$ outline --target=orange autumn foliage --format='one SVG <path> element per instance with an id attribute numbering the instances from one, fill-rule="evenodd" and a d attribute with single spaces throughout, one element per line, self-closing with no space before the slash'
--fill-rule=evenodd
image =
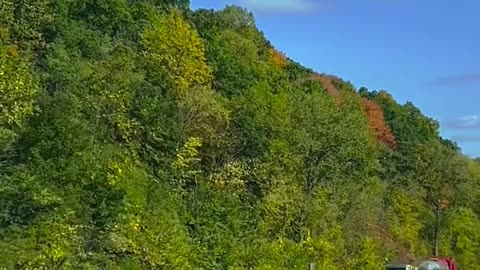
<path id="1" fill-rule="evenodd" d="M 382 108 L 378 104 L 373 101 L 363 98 L 362 101 L 362 106 L 366 113 L 372 130 L 375 137 L 378 141 L 386 145 L 391 148 L 395 148 L 395 137 L 385 122 Z"/>
<path id="2" fill-rule="evenodd" d="M 296 82 L 302 84 L 303 83 L 307 81 L 315 81 L 320 82 L 324 90 L 333 98 L 338 102 L 342 101 L 341 93 L 340 92 L 335 85 L 335 80 L 337 80 L 338 79 L 333 76 L 331 76 L 314 72 L 314 73 L 307 77 L 301 79 Z"/>
<path id="3" fill-rule="evenodd" d="M 287 57 L 282 53 L 272 48 L 268 50 L 270 51 L 269 52 L 270 60 L 272 61 L 274 65 L 281 68 L 285 67 L 288 63 Z"/>
<path id="4" fill-rule="evenodd" d="M 335 77 L 326 75 L 321 75 L 317 73 L 314 73 L 313 78 L 313 79 L 321 82 L 323 87 L 327 93 L 338 101 L 342 101 L 340 92 L 334 84 Z"/>

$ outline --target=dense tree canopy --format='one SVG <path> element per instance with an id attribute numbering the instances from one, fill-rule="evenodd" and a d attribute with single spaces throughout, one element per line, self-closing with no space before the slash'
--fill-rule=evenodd
<path id="1" fill-rule="evenodd" d="M 412 103 L 399 104 L 385 91 L 359 89 L 337 77 L 319 73 L 302 66 L 274 48 L 256 27 L 253 14 L 234 5 L 221 10 L 189 10 L 189 0 L 55 0 L 8 0 L 0 2 L 0 269 L 303 269 L 311 261 L 320 269 L 382 269 L 385 260 L 407 261 L 437 254 L 455 257 L 463 269 L 475 269 L 480 262 L 480 162 L 464 157 L 456 144 L 440 137 L 438 123 L 422 114 Z"/>

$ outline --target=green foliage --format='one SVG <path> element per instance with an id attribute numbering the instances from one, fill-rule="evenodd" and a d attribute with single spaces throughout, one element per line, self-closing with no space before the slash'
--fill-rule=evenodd
<path id="1" fill-rule="evenodd" d="M 211 144 L 218 138 L 215 134 L 220 129 L 224 129 L 227 125 L 229 113 L 223 106 L 222 101 L 210 87 L 212 79 L 210 68 L 207 64 L 204 52 L 204 45 L 195 33 L 189 23 L 184 20 L 180 12 L 174 10 L 166 17 L 153 19 L 153 27 L 145 31 L 142 37 L 142 44 L 146 50 L 144 54 L 150 76 L 153 82 L 165 89 L 176 100 L 178 111 L 178 120 L 185 136 L 192 136 L 203 137 L 207 144 Z"/>
<path id="2" fill-rule="evenodd" d="M 400 145 L 404 148 L 411 148 L 411 144 L 423 143 L 432 140 L 438 140 L 439 132 L 438 122 L 426 116 L 422 115 L 421 111 L 410 102 L 401 105 L 396 102 L 391 95 L 384 91 L 376 92 L 378 91 L 369 92 L 365 89 L 360 89 L 360 94 L 375 100 L 382 106 L 385 118 Z"/>
<path id="3" fill-rule="evenodd" d="M 155 18 L 151 29 L 147 29 L 142 36 L 142 44 L 146 48 L 145 59 L 151 72 L 153 77 L 157 80 L 163 80 L 167 83 L 166 87 L 172 87 L 180 93 L 190 90 L 192 87 L 204 85 L 209 83 L 211 79 L 210 74 L 210 70 L 205 61 L 204 50 L 204 46 L 200 39 L 196 36 L 188 22 L 184 21 L 180 12 L 176 11 L 172 11 L 167 17 L 157 19 Z"/>
<path id="4" fill-rule="evenodd" d="M 37 80 L 29 63 L 27 58 L 21 56 L 17 48 L 13 45 L 7 45 L 0 42 L 0 151 L 4 149 L 11 144 L 15 136 L 15 131 L 22 127 L 29 116 L 34 113 L 36 100 L 39 89 Z"/>
<path id="5" fill-rule="evenodd" d="M 477 262 L 477 257 L 480 250 L 479 239 L 480 241 L 480 222 L 477 215 L 470 208 L 459 208 L 449 214 L 448 231 L 447 235 L 451 243 L 444 243 L 444 247 L 449 248 L 449 253 L 457 255 L 457 260 L 464 268 L 475 269 Z"/>
<path id="6" fill-rule="evenodd" d="M 37 86 L 31 72 L 25 62 L 14 59 L 10 56 L 8 56 L 4 48 L 1 56 L 0 77 L 1 75 L 0 92 L 1 98 L 0 102 L 2 111 L 1 112 L 0 124 L 3 126 L 10 125 L 8 126 L 20 125 L 27 117 L 33 113 L 34 107 L 35 96 L 37 92 Z"/>
<path id="7" fill-rule="evenodd" d="M 0 1 L 0 235 L 0 268 L 17 269 L 304 269 L 310 261 L 319 269 L 382 269 L 385 258 L 402 261 L 438 253 L 455 257 L 462 267 L 472 269 L 479 264 L 480 163 L 461 155 L 455 143 L 440 137 L 438 123 L 424 115 L 411 103 L 400 105 L 385 91 L 356 90 L 352 84 L 334 76 L 320 75 L 279 53 L 256 27 L 252 12 L 231 5 L 222 10 L 188 10 L 189 1 L 153 0 L 132 1 L 60 0 L 56 1 Z M 397 147 L 387 148 L 377 141 L 379 137 L 393 138 Z"/>
<path id="8" fill-rule="evenodd" d="M 421 201 L 417 198 L 413 198 L 408 194 L 401 190 L 397 190 L 391 193 L 391 202 L 388 217 L 389 230 L 390 230 L 394 241 L 401 245 L 400 247 L 405 249 L 412 254 L 423 254 L 424 252 L 419 245 L 422 230 L 424 226 L 421 219 L 422 209 Z"/>
<path id="9" fill-rule="evenodd" d="M 11 31 L 12 39 L 15 43 L 20 44 L 23 49 L 45 49 L 47 46 L 47 41 L 45 38 L 46 31 L 54 16 L 49 8 L 49 0 L 37 0 L 33 1 L 23 0 L 5 0 L 0 3 L 0 32 L 4 26 Z"/>
<path id="10" fill-rule="evenodd" d="M 190 6 L 190 0 L 147 0 L 144 2 L 150 3 L 157 6 L 166 8 L 170 8 L 172 7 L 187 10 Z"/>
<path id="11" fill-rule="evenodd" d="M 354 269 L 360 269 L 364 270 L 373 269 L 380 269 L 384 267 L 384 261 L 381 256 L 378 245 L 372 238 L 366 237 L 359 246 L 358 254 L 358 258 L 353 259 L 349 264 L 349 268 Z"/>

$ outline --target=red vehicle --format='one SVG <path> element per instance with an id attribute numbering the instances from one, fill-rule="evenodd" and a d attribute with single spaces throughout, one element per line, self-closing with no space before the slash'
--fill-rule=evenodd
<path id="1" fill-rule="evenodd" d="M 421 264 L 420 265 L 418 269 L 421 270 L 459 270 L 457 265 L 453 258 L 439 257 L 433 257 L 426 261 Z"/>

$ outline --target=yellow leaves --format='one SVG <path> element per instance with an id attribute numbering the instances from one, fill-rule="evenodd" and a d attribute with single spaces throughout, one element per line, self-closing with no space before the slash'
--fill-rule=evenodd
<path id="1" fill-rule="evenodd" d="M 274 183 L 273 185 L 266 194 L 263 200 L 261 208 L 265 215 L 261 225 L 269 233 L 281 235 L 289 235 L 291 228 L 298 225 L 298 219 L 300 216 L 303 208 L 302 191 L 302 187 L 289 179 L 274 179 Z"/>
<path id="2" fill-rule="evenodd" d="M 315 245 L 313 238 L 312 240 L 311 234 L 309 229 L 306 229 L 305 232 L 305 236 L 304 240 L 302 244 L 304 245 L 305 249 L 311 252 L 315 251 L 314 250 L 314 243 Z"/>
<path id="3" fill-rule="evenodd" d="M 120 180 L 122 175 L 122 169 L 120 168 L 120 164 L 116 162 L 115 162 L 108 167 L 109 171 L 107 174 L 107 178 L 108 182 L 111 186 L 115 186 Z"/>
<path id="4" fill-rule="evenodd" d="M 198 149 L 202 144 L 200 138 L 194 137 L 190 137 L 181 149 L 178 150 L 175 161 L 171 165 L 177 177 L 175 185 L 179 186 L 183 186 L 188 180 L 196 181 L 195 176 L 200 172 L 194 169 L 199 160 L 197 156 L 198 156 Z"/>
<path id="5" fill-rule="evenodd" d="M 363 240 L 357 255 L 353 258 L 351 260 L 349 264 L 348 269 L 368 270 L 375 269 L 382 269 L 384 262 L 379 253 L 379 248 L 377 243 L 371 238 L 367 236 Z"/>
<path id="6" fill-rule="evenodd" d="M 140 217 L 135 215 L 130 215 L 127 220 L 127 229 L 131 232 L 137 233 L 140 231 L 141 223 L 142 222 Z"/>
<path id="7" fill-rule="evenodd" d="M 58 261 L 66 255 L 66 254 L 62 249 L 58 247 L 55 247 L 51 249 L 48 255 L 48 257 L 49 257 L 55 261 Z"/>
<path id="8" fill-rule="evenodd" d="M 183 135 L 187 137 L 200 137 L 205 145 L 213 145 L 218 142 L 220 135 L 228 128 L 229 118 L 229 111 L 225 108 L 220 95 L 210 88 L 213 78 L 211 69 L 207 63 L 204 45 L 190 24 L 186 22 L 179 11 L 173 10 L 163 18 L 153 19 L 152 26 L 144 31 L 141 42 L 145 49 L 144 55 L 149 73 L 154 81 L 163 86 L 175 100 L 178 108 L 178 117 Z M 177 171 L 181 170 L 183 159 L 178 159 L 174 166 Z M 192 173 L 181 174 L 183 178 L 192 176 Z"/>
<path id="9" fill-rule="evenodd" d="M 20 126 L 26 118 L 33 113 L 35 99 L 38 89 L 37 83 L 36 83 L 28 66 L 18 60 L 18 53 L 15 47 L 9 46 L 4 47 L 0 47 L 0 125 L 15 125 Z"/>
<path id="10" fill-rule="evenodd" d="M 176 159 L 172 165 L 172 167 L 176 170 L 181 170 L 189 168 L 196 160 L 197 162 L 198 149 L 202 144 L 200 138 L 194 137 L 190 137 L 184 145 L 178 152 L 176 156 Z"/>
<path id="11" fill-rule="evenodd" d="M 211 71 L 206 62 L 204 45 L 192 28 L 182 17 L 182 14 L 178 11 L 174 10 L 168 15 L 160 19 L 156 20 L 151 28 L 145 30 L 142 36 L 142 43 L 145 48 L 144 54 L 150 69 L 158 79 L 166 80 L 169 85 L 174 87 L 177 91 L 181 92 L 190 90 L 194 85 L 207 85 L 211 83 L 212 78 Z"/>
<path id="12" fill-rule="evenodd" d="M 394 191 L 392 195 L 393 204 L 389 212 L 389 228 L 396 241 L 397 241 L 406 247 L 412 253 L 416 251 L 419 238 L 422 227 L 420 220 L 415 199 L 408 197 L 403 191 Z"/>
<path id="13" fill-rule="evenodd" d="M 302 249 L 307 252 L 316 264 L 319 269 L 341 269 L 338 265 L 337 261 L 341 255 L 343 246 L 342 233 L 340 226 L 334 226 L 326 230 L 322 234 L 318 235 L 313 235 L 309 229 L 305 229 L 305 234 L 303 242 L 301 242 Z"/>
<path id="14" fill-rule="evenodd" d="M 152 26 L 144 31 L 141 42 L 145 49 L 144 54 L 148 70 L 154 81 L 165 87 L 176 100 L 179 110 L 179 117 L 183 131 L 187 136 L 200 137 L 207 143 L 212 141 L 216 131 L 225 129 L 228 119 L 228 112 L 220 101 L 219 96 L 210 88 L 212 80 L 212 72 L 206 61 L 204 44 L 194 31 L 189 23 L 184 20 L 180 12 L 174 10 L 166 16 L 158 19 L 153 19 Z"/>
<path id="15" fill-rule="evenodd" d="M 34 193 L 33 195 L 33 199 L 41 205 L 44 206 L 48 206 L 56 203 L 60 203 L 63 201 L 62 198 L 56 195 L 52 192 L 47 189 L 43 189 L 38 193 Z"/>
<path id="16" fill-rule="evenodd" d="M 471 252 L 480 247 L 479 240 L 480 242 L 480 221 L 478 217 L 475 212 L 471 209 L 467 208 L 460 208 L 454 212 L 449 215 L 448 228 L 449 232 L 456 237 L 456 241 L 455 245 L 457 249 L 463 252 Z"/>
<path id="17" fill-rule="evenodd" d="M 123 179 L 125 179 L 130 176 L 129 173 L 132 167 L 132 162 L 129 158 L 125 158 L 125 159 L 119 161 L 115 160 L 113 160 L 108 164 L 106 169 L 107 173 L 106 172 L 107 178 L 107 182 L 110 186 L 114 187 L 118 185 Z"/>
<path id="18" fill-rule="evenodd" d="M 250 173 L 249 169 L 244 162 L 236 161 L 226 164 L 221 171 L 210 176 L 209 179 L 210 183 L 216 188 L 222 190 L 227 191 L 233 194 L 238 194 L 245 191 L 245 186 L 246 178 Z"/>
<path id="19" fill-rule="evenodd" d="M 52 263 L 57 263 L 72 255 L 72 246 L 69 245 L 69 241 L 71 243 L 78 239 L 79 226 L 70 224 L 66 222 L 65 217 L 62 217 L 57 220 L 53 222 L 52 221 L 43 223 L 45 230 L 48 230 L 48 238 L 43 240 L 45 240 L 47 244 L 45 245 L 39 245 L 38 247 L 41 252 L 32 262 L 36 265 L 49 265 Z"/>

